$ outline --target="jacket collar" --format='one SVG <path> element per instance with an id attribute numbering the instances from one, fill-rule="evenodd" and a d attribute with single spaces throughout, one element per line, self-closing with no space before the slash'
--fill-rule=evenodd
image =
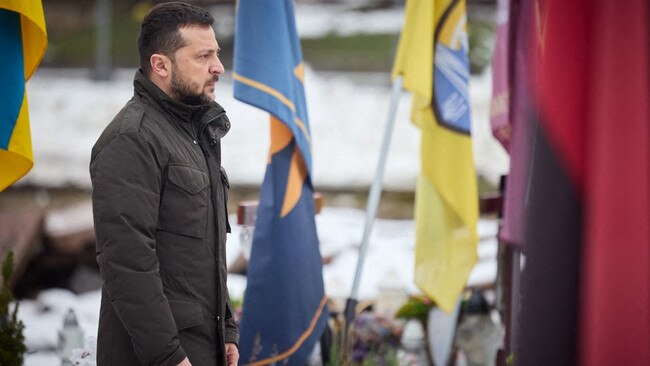
<path id="1" fill-rule="evenodd" d="M 161 109 L 172 116 L 181 121 L 199 125 L 212 119 L 220 115 L 224 115 L 225 111 L 221 105 L 214 101 L 208 104 L 197 106 L 187 105 L 177 101 L 169 96 L 154 84 L 143 74 L 141 70 L 138 70 L 135 75 L 134 82 L 134 86 L 135 94 L 139 96 L 146 103 Z M 218 126 L 222 130 L 225 128 L 224 136 L 231 124 L 224 122 L 224 126 Z M 219 121 L 224 120 L 227 122 L 227 118 L 220 118 Z"/>

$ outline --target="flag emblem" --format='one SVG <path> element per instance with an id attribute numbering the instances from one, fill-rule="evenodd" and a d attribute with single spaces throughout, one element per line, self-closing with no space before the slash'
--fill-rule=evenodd
<path id="1" fill-rule="evenodd" d="M 467 21 L 463 2 L 456 2 L 451 4 L 439 22 L 434 46 L 434 66 L 432 106 L 438 122 L 442 125 L 456 131 L 466 134 L 470 134 L 470 111 L 468 93 L 469 72 L 468 47 L 466 28 Z"/>

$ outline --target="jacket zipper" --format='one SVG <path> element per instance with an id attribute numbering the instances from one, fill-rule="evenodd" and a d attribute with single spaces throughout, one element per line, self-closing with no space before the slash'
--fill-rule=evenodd
<path id="1" fill-rule="evenodd" d="M 212 123 L 222 116 L 225 115 L 225 111 L 222 111 L 214 117 L 202 124 L 198 132 L 198 135 L 196 139 L 198 146 L 200 147 L 204 157 L 210 181 L 210 192 L 215 218 L 218 224 L 218 208 L 214 193 L 214 186 L 211 180 L 212 174 L 209 162 L 209 154 L 202 142 L 201 137 L 203 133 L 209 124 Z M 220 229 L 218 225 L 215 226 L 216 230 L 217 242 L 220 234 Z M 218 248 L 216 248 L 214 257 L 218 265 Z M 220 178 L 221 172 L 219 172 L 219 180 Z M 217 184 L 219 182 L 214 182 Z M 225 202 L 225 196 L 224 199 Z"/>
<path id="2" fill-rule="evenodd" d="M 225 110 L 214 117 L 202 124 L 198 132 L 198 135 L 195 140 L 203 153 L 210 181 L 210 194 L 213 210 L 214 217 L 217 223 L 215 226 L 215 233 L 217 244 L 217 246 L 214 250 L 214 256 L 217 272 L 221 277 L 220 271 L 219 252 L 220 228 L 218 224 L 218 207 L 214 193 L 214 188 L 209 160 L 209 154 L 202 142 L 201 136 L 209 124 L 213 122 L 223 115 L 225 115 Z M 216 313 L 217 326 L 221 329 L 223 326 L 225 320 L 223 316 L 220 312 L 221 307 L 220 303 L 223 296 L 220 284 L 221 282 L 218 277 L 217 282 L 219 284 L 216 290 L 217 294 L 218 308 L 215 309 Z M 225 342 L 225 339 L 221 339 L 220 342 Z M 225 357 L 222 350 L 221 356 Z M 217 335 L 222 334 L 218 330 Z M 220 183 L 216 182 L 214 183 L 218 184 Z"/>

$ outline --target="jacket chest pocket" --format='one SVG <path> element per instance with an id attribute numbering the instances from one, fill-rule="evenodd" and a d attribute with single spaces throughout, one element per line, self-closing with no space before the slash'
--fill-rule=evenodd
<path id="1" fill-rule="evenodd" d="M 161 200 L 157 228 L 161 230 L 197 238 L 204 238 L 206 230 L 208 204 L 209 196 L 209 179 L 207 173 L 199 169 L 185 165 L 169 165 L 167 172 L 167 179 Z"/>

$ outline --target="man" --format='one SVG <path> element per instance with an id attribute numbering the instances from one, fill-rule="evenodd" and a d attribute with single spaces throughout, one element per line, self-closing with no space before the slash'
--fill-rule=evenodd
<path id="1" fill-rule="evenodd" d="M 229 227 L 226 209 L 228 181 L 221 164 L 220 139 L 229 131 L 230 123 L 222 107 L 214 101 L 216 84 L 224 70 L 219 58 L 219 47 L 212 28 L 213 18 L 203 9 L 183 3 L 164 3 L 153 8 L 143 21 L 138 40 L 141 68 L 135 75 L 133 97 L 106 128 L 92 150 L 90 171 L 93 187 L 93 206 L 97 243 L 97 256 L 103 280 L 97 351 L 97 366 L 158 365 L 236 365 L 239 357 L 237 348 L 238 334 L 232 315 L 226 284 L 225 243 Z"/>

